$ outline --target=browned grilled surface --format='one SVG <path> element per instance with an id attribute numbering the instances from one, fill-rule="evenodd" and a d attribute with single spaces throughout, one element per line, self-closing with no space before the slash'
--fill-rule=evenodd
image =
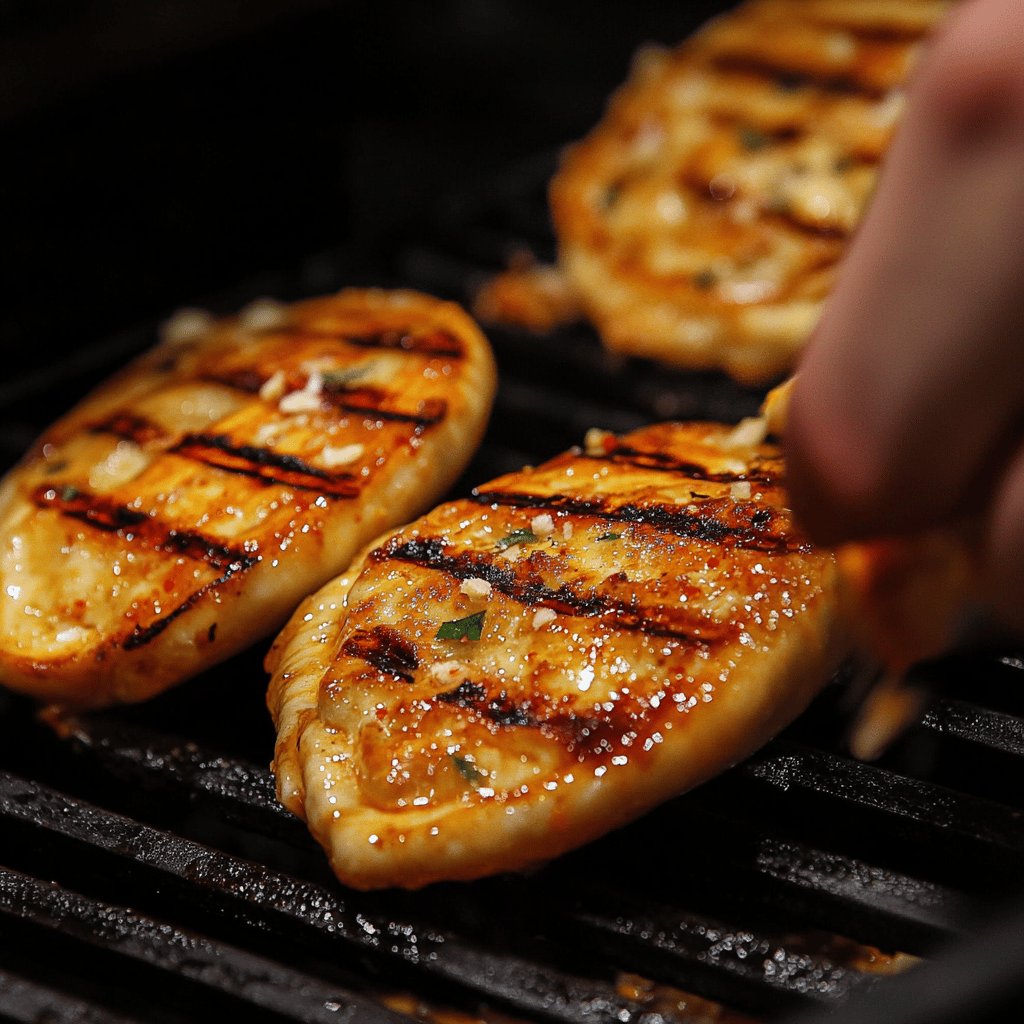
<path id="1" fill-rule="evenodd" d="M 351 570 L 303 604 L 273 648 L 270 702 L 279 730 L 276 763 L 280 798 L 306 817 L 343 880 L 358 887 L 421 885 L 442 878 L 469 878 L 542 860 L 619 825 L 673 792 L 686 788 L 751 750 L 794 714 L 826 679 L 839 645 L 833 622 L 833 563 L 798 535 L 785 508 L 780 454 L 768 445 L 735 449 L 731 430 L 712 424 L 661 424 L 619 439 L 598 433 L 580 450 L 483 485 L 471 497 L 447 503 L 369 549 Z"/>
<path id="2" fill-rule="evenodd" d="M 345 566 L 357 548 L 386 526 L 409 518 L 445 489 L 471 454 L 483 429 L 494 385 L 490 354 L 480 333 L 457 307 L 408 292 L 352 291 L 287 307 L 263 304 L 219 324 L 181 320 L 169 328 L 169 339 L 53 426 L 5 486 L 6 504 L 0 513 L 0 622 L 0 681 L 47 699 L 90 705 L 147 696 L 252 642 L 281 622 L 304 595 Z"/>
<path id="3" fill-rule="evenodd" d="M 552 184 L 551 196 L 562 269 L 609 347 L 690 367 L 723 367 L 740 380 L 763 382 L 789 368 L 816 319 L 838 261 L 873 188 L 877 166 L 900 116 L 904 86 L 923 43 L 950 5 L 942 0 L 751 0 L 712 22 L 673 52 L 642 53 L 628 82 L 612 99 L 602 124 L 570 151 Z"/>

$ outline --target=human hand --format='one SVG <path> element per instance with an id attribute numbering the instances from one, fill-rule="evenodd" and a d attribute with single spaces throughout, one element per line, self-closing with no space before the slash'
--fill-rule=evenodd
<path id="1" fill-rule="evenodd" d="M 886 161 L 875 196 L 844 263 L 837 285 L 802 363 L 791 398 L 787 436 L 790 482 L 795 510 L 814 539 L 827 543 L 867 537 L 920 533 L 932 527 L 969 519 L 978 539 L 979 591 L 999 620 L 1024 630 L 1024 5 L 1018 0 L 972 0 L 954 9 L 916 74 L 905 116 Z"/>

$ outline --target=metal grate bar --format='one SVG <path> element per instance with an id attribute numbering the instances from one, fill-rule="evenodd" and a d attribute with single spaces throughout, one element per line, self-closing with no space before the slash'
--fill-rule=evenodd
<path id="1" fill-rule="evenodd" d="M 964 701 L 938 697 L 932 703 L 921 722 L 923 726 L 938 733 L 984 746 L 989 749 L 1017 757 L 1024 757 L 1024 720 L 1008 714 L 980 707 Z"/>
<path id="2" fill-rule="evenodd" d="M 191 981 L 291 1021 L 357 1024 L 398 1024 L 409 1019 L 352 993 L 324 983 L 266 959 L 189 932 L 122 907 L 99 902 L 14 871 L 0 868 L 0 913 L 20 919 Z"/>
<path id="3" fill-rule="evenodd" d="M 776 740 L 740 767 L 739 773 L 749 779 L 787 793 L 802 793 L 838 802 L 835 813 L 842 813 L 841 806 L 877 813 L 913 826 L 933 837 L 952 836 L 988 847 L 989 854 L 1002 853 L 1019 864 L 1024 858 L 1024 819 L 1010 808 L 829 752 L 807 748 L 786 740 Z"/>
<path id="4" fill-rule="evenodd" d="M 571 1024 L 640 1024 L 643 1008 L 618 996 L 612 986 L 546 969 L 520 957 L 489 952 L 434 928 L 422 928 L 384 914 L 352 909 L 336 892 L 208 848 L 187 839 L 164 833 L 5 773 L 0 773 L 0 814 L 9 819 L 95 852 L 109 854 L 157 873 L 163 886 L 180 888 L 192 904 L 247 923 L 263 931 L 277 931 L 285 942 L 309 931 L 319 947 L 326 941 L 378 959 L 383 965 L 395 964 L 501 1002 L 517 1011 Z"/>
<path id="5" fill-rule="evenodd" d="M 71 995 L 58 992 L 49 987 L 0 969 L 0 1018 L 22 1024 L 144 1024 L 141 1017 L 130 1017 L 104 1009 Z"/>

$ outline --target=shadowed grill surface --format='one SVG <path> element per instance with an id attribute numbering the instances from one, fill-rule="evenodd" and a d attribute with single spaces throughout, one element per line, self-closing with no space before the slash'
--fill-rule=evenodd
<path id="1" fill-rule="evenodd" d="M 264 708 L 263 644 L 143 706 L 84 716 L 64 741 L 36 722 L 27 701 L 0 696 L 0 1018 L 22 1021 L 186 1021 L 196 1012 L 244 1011 L 249 1021 L 509 1021 L 643 1024 L 769 1018 L 886 986 L 878 971 L 890 962 L 862 947 L 927 956 L 939 943 L 971 934 L 973 916 L 1017 885 L 1024 863 L 1024 803 L 1019 782 L 1024 761 L 1024 663 L 1013 655 L 981 654 L 947 659 L 924 670 L 939 694 L 922 723 L 876 766 L 852 762 L 843 751 L 844 693 L 839 680 L 785 735 L 725 776 L 529 876 L 433 887 L 415 894 L 348 892 L 333 879 L 304 827 L 277 806 L 268 770 L 274 737 Z M 488 441 L 452 494 L 578 443 L 589 426 L 622 431 L 665 417 L 736 420 L 755 411 L 760 396 L 714 374 L 685 375 L 606 355 L 582 326 L 548 339 L 491 330 L 503 378 Z M 437 224 L 407 245 L 379 276 L 465 301 L 469 286 L 519 247 L 549 248 L 542 189 L 551 162 L 539 160 L 440 210 Z M 142 332 L 77 354 L 74 367 L 5 384 L 0 443 L 5 464 L 12 462 L 49 410 L 60 409 L 151 337 Z M 327 253 L 279 275 L 277 292 L 285 300 L 323 287 L 324 266 L 344 266 L 343 254 Z M 725 1004 L 724 1017 L 696 1016 L 664 989 L 636 985 L 634 975 Z M 191 456 L 229 455 L 260 471 L 247 455 L 197 436 Z M 211 565 L 228 572 L 236 553 L 210 549 Z M 82 496 L 53 494 L 39 499 L 73 507 Z M 135 432 L 145 424 L 105 424 L 102 429 Z M 177 539 L 184 549 L 205 542 L 198 536 Z M 628 460 L 636 454 L 616 449 L 607 457 Z"/>

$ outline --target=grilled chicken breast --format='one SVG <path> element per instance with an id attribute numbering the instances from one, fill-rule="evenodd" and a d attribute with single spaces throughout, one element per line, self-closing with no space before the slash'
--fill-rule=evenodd
<path id="1" fill-rule="evenodd" d="M 301 599 L 343 569 L 368 539 L 430 506 L 464 467 L 482 434 L 496 382 L 486 340 L 460 309 L 413 292 L 351 291 L 286 307 L 264 301 L 221 323 L 192 312 L 172 322 L 165 341 L 94 393 L 47 432 L 0 488 L 0 682 L 41 699 L 79 708 L 142 699 L 198 672 L 280 626 Z"/>
<path id="2" fill-rule="evenodd" d="M 360 888 L 422 885 L 440 879 L 467 879 L 535 864 L 594 838 L 744 757 L 795 716 L 827 679 L 844 644 L 835 619 L 835 566 L 831 554 L 813 550 L 795 530 L 786 509 L 779 450 L 720 425 L 668 423 L 620 437 L 591 431 L 585 448 L 489 483 L 376 542 L 348 571 L 303 603 L 271 650 L 269 704 L 278 729 L 275 768 L 280 799 L 308 822 L 342 881 Z"/>
<path id="3" fill-rule="evenodd" d="M 585 140 L 569 150 L 550 190 L 560 265 L 608 347 L 686 367 L 721 367 L 743 382 L 765 382 L 789 368 L 816 321 L 838 261 L 872 191 L 879 161 L 902 113 L 903 88 L 924 40 L 950 6 L 947 0 L 751 0 L 713 21 L 673 52 L 647 51 L 639 56 L 629 81 L 612 99 L 604 119 Z"/>

